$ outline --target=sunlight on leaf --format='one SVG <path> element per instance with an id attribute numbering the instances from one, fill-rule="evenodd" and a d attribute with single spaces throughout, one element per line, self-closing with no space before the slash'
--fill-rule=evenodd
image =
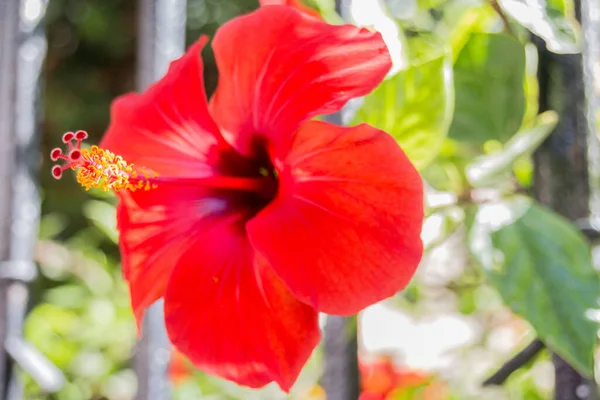
<path id="1" fill-rule="evenodd" d="M 422 169 L 437 155 L 447 134 L 448 128 L 452 117 L 453 103 L 452 69 L 449 56 L 442 56 L 420 65 L 416 65 L 401 71 L 393 77 L 385 81 L 373 92 L 364 99 L 364 103 L 358 112 L 354 123 L 366 122 L 391 134 L 397 141 L 417 168 Z"/>
<path id="2" fill-rule="evenodd" d="M 579 53 L 582 49 L 582 34 L 580 26 L 575 18 L 574 11 L 574 6 L 571 0 L 499 0 L 499 4 L 505 11 L 522 25 L 538 36 L 544 39 L 549 50 L 555 53 L 564 54 Z"/>
<path id="3" fill-rule="evenodd" d="M 466 175 L 470 183 L 475 187 L 482 187 L 494 185 L 500 181 L 504 180 L 517 160 L 522 157 L 531 155 L 553 131 L 558 121 L 558 114 L 552 110 L 539 115 L 533 127 L 521 131 L 511 138 L 505 145 L 501 151 L 490 155 L 482 156 L 476 159 L 466 167 Z"/>
<path id="4" fill-rule="evenodd" d="M 343 20 L 341 16 L 336 12 L 335 7 L 335 0 L 314 0 L 312 1 L 321 14 L 322 18 L 327 22 L 331 24 L 343 24 Z"/>

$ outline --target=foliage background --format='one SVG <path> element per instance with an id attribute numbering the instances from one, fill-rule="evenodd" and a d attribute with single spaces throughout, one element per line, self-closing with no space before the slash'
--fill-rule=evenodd
<path id="1" fill-rule="evenodd" d="M 600 286 L 584 240 L 563 220 L 514 194 L 530 192 L 534 169 L 530 155 L 556 126 L 556 113 L 538 114 L 537 58 L 527 28 L 543 36 L 554 51 L 571 52 L 578 48 L 578 27 L 574 19 L 572 2 L 556 0 L 545 2 L 538 23 L 523 20 L 524 10 L 531 12 L 535 2 L 512 0 L 491 3 L 477 0 L 387 0 L 383 8 L 388 18 L 354 10 L 355 22 L 392 32 L 399 50 L 393 54 L 398 72 L 372 94 L 352 106 L 346 122 L 367 121 L 393 134 L 417 164 L 429 184 L 428 216 L 423 235 L 429 252 L 411 286 L 391 300 L 368 310 L 360 318 L 361 357 L 364 366 L 386 355 L 397 366 L 398 386 L 388 399 L 549 399 L 554 377 L 547 351 L 499 388 L 483 388 L 479 384 L 503 362 L 537 336 L 530 322 L 550 345 L 568 354 L 572 363 L 585 370 L 594 353 L 597 326 L 582 314 L 597 305 Z M 67 385 L 59 393 L 45 396 L 28 380 L 27 396 L 65 400 L 98 399 L 124 400 L 133 398 L 137 381 L 130 365 L 135 335 L 128 295 L 120 275 L 112 196 L 97 191 L 85 192 L 71 179 L 52 180 L 46 158 L 42 178 L 43 214 L 36 257 L 42 273 L 33 290 L 35 304 L 26 322 L 26 335 L 67 374 Z M 127 0 L 50 0 L 47 15 L 48 55 L 45 66 L 44 124 L 43 153 L 59 145 L 62 132 L 84 128 L 91 134 L 90 142 L 98 142 L 107 124 L 110 101 L 135 87 L 136 2 Z M 182 399 L 279 399 L 285 396 L 272 386 L 261 392 L 249 391 L 198 372 L 175 375 L 174 395 Z M 258 7 L 257 0 L 188 0 L 188 42 L 203 33 L 213 36 L 217 27 L 235 16 Z M 318 350 L 290 397 L 298 400 L 322 397 L 318 384 L 323 358 Z M 218 76 L 209 46 L 203 51 L 207 92 L 214 90 Z M 328 20 L 337 21 L 330 1 L 313 0 Z M 492 220 L 504 211 L 514 218 L 506 230 Z M 529 240 L 533 232 L 547 232 L 540 240 Z M 378 390 L 372 381 L 365 381 L 365 389 Z M 567 325 L 578 334 L 564 333 Z M 501 17 L 511 19 L 509 30 Z M 501 252 L 501 260 L 488 258 Z"/>

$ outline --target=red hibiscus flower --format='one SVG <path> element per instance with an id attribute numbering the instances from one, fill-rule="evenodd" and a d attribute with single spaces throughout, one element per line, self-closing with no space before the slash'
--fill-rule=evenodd
<path id="1" fill-rule="evenodd" d="M 422 184 L 419 175 L 391 136 L 367 125 L 344 128 L 310 119 L 316 115 L 338 111 L 349 99 L 369 93 L 384 78 L 392 63 L 380 35 L 354 26 L 333 26 L 286 6 L 269 6 L 228 22 L 219 29 L 212 43 L 220 76 L 217 90 L 208 104 L 205 96 L 201 50 L 208 38 L 201 37 L 182 58 L 172 63 L 167 75 L 142 94 L 128 94 L 113 102 L 111 123 L 99 149 L 79 150 L 84 133 L 67 134 L 69 153 L 53 150 L 52 159 L 66 159 L 65 166 L 54 166 L 53 173 L 57 178 L 65 168 L 79 169 L 77 180 L 87 187 L 97 186 L 118 191 L 119 202 L 117 212 L 123 270 L 130 287 L 132 306 L 139 324 L 147 307 L 163 296 L 167 330 L 172 343 L 200 369 L 254 388 L 275 381 L 287 392 L 319 340 L 318 312 L 348 316 L 399 291 L 409 282 L 421 258 Z"/>

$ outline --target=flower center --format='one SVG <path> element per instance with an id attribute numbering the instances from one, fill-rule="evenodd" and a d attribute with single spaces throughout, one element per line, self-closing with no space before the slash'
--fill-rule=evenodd
<path id="1" fill-rule="evenodd" d="M 247 170 L 251 172 L 261 183 L 261 190 L 259 194 L 261 199 L 260 209 L 265 206 L 276 196 L 279 186 L 279 174 L 270 157 L 267 148 L 267 141 L 257 139 L 255 138 L 260 138 L 260 135 L 255 135 L 254 150 L 254 154 L 251 160 L 248 161 L 252 164 Z"/>
<path id="2" fill-rule="evenodd" d="M 257 208 L 261 208 L 274 198 L 278 188 L 277 173 L 266 153 L 252 160 L 246 159 L 237 154 L 227 154 L 221 162 L 224 174 L 204 177 L 163 177 L 144 167 L 140 167 L 127 162 L 120 156 L 115 154 L 108 150 L 93 146 L 89 149 L 81 149 L 81 142 L 89 136 L 85 131 L 66 132 L 61 140 L 68 146 L 65 152 L 60 148 L 52 149 L 50 156 L 53 161 L 64 160 L 63 165 L 54 165 L 52 169 L 53 178 L 60 179 L 66 169 L 77 170 L 77 181 L 87 190 L 93 187 L 107 191 L 112 190 L 116 192 L 123 190 L 133 191 L 154 189 L 163 184 L 171 184 L 195 186 L 244 192 L 250 194 Z"/>

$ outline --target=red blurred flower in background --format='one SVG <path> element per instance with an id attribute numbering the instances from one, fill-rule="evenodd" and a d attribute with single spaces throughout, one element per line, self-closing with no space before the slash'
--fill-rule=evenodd
<path id="1" fill-rule="evenodd" d="M 392 360 L 388 357 L 382 357 L 370 362 L 361 362 L 359 365 L 361 380 L 361 392 L 359 400 L 396 400 L 400 399 L 423 400 L 448 400 L 449 394 L 445 385 L 441 382 L 436 380 L 430 375 L 426 373 L 396 366 Z"/>
<path id="2" fill-rule="evenodd" d="M 340 127 L 310 119 L 316 115 L 338 111 L 349 99 L 367 94 L 379 84 L 391 67 L 390 57 L 379 34 L 348 25 L 334 26 L 287 6 L 268 6 L 222 25 L 212 43 L 219 72 L 219 85 L 209 104 L 205 96 L 201 50 L 208 38 L 201 37 L 182 58 L 172 63 L 167 75 L 142 94 L 128 94 L 114 101 L 111 112 L 111 123 L 101 145 L 91 151 L 78 149 L 84 133 L 68 134 L 69 152 L 53 151 L 52 159 L 66 159 L 66 164 L 52 169 L 57 178 L 65 168 L 79 169 L 77 179 L 85 186 L 99 186 L 117 191 L 119 200 L 117 211 L 123 269 L 130 288 L 133 309 L 139 324 L 147 307 L 163 296 L 166 325 L 171 342 L 200 369 L 254 388 L 274 381 L 288 391 L 320 338 L 317 320 L 318 312 L 348 316 L 397 292 L 408 284 L 423 254 L 420 233 L 423 215 L 422 184 L 419 175 L 391 136 L 370 126 Z"/>
<path id="3" fill-rule="evenodd" d="M 171 353 L 171 358 L 169 364 L 168 371 L 168 375 L 172 383 L 176 385 L 181 383 L 187 379 L 193 376 L 193 370 L 184 355 L 175 349 Z"/>

